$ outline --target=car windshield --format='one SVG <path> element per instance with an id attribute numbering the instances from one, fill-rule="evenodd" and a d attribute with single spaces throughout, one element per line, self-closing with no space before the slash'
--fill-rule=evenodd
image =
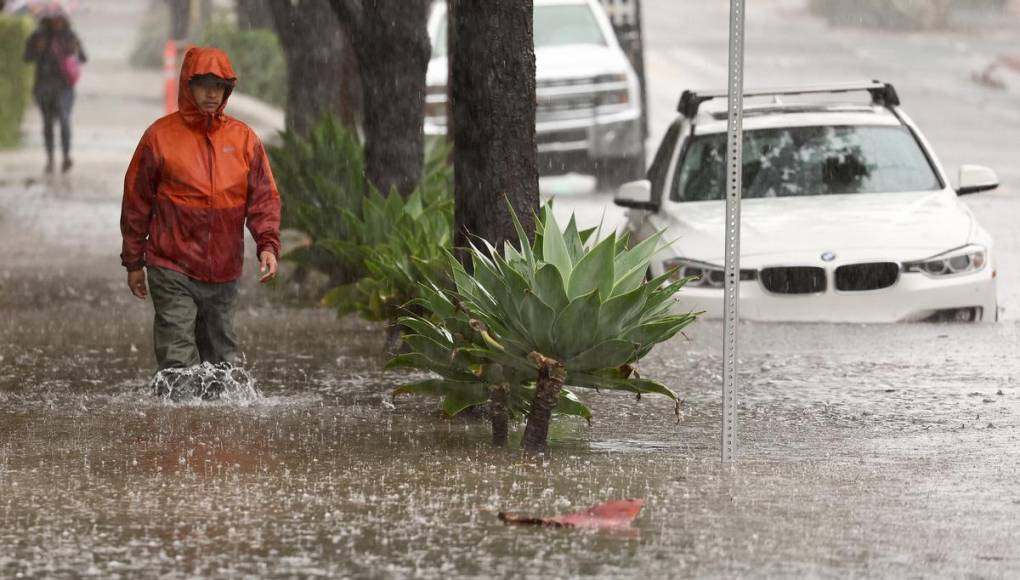
<path id="1" fill-rule="evenodd" d="M 743 198 L 781 197 L 867 193 L 887 193 L 938 190 L 941 184 L 915 138 L 904 126 L 856 126 L 793 127 L 745 131 L 742 155 Z M 726 133 L 694 136 L 674 181 L 670 196 L 673 201 L 724 200 L 726 192 Z"/>
<path id="2" fill-rule="evenodd" d="M 534 48 L 580 44 L 606 46 L 606 41 L 593 13 L 587 4 L 559 4 L 535 6 L 533 18 Z M 447 26 L 446 13 L 439 20 L 435 31 L 431 57 L 445 57 L 447 53 Z"/>

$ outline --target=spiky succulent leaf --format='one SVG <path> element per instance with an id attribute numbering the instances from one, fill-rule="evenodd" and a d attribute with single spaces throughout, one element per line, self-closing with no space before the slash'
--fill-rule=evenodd
<path id="1" fill-rule="evenodd" d="M 610 235 L 584 254 L 573 269 L 569 278 L 567 296 L 572 300 L 596 289 L 605 300 L 610 296 L 615 282 L 614 267 L 615 235 Z"/>
<path id="2" fill-rule="evenodd" d="M 575 386 L 597 388 L 612 390 L 621 390 L 638 394 L 659 394 L 674 400 L 678 400 L 676 393 L 664 385 L 653 380 L 625 377 L 619 369 L 607 369 L 602 371 L 573 373 L 569 378 L 570 384 Z"/>
<path id="3" fill-rule="evenodd" d="M 449 381 L 442 379 L 428 379 L 402 385 L 393 390 L 391 394 L 395 397 L 402 394 L 418 394 L 436 396 L 444 396 Z"/>
<path id="4" fill-rule="evenodd" d="M 542 352 L 553 352 L 553 324 L 556 317 L 555 311 L 543 302 L 537 295 L 527 290 L 521 300 L 520 306 L 521 320 L 527 333 L 527 344 L 533 345 L 535 350 Z"/>
<path id="5" fill-rule="evenodd" d="M 457 389 L 450 389 L 443 399 L 442 406 L 445 413 L 451 417 L 470 407 L 488 402 L 489 392 L 486 384 L 478 383 L 474 383 Z"/>
<path id="6" fill-rule="evenodd" d="M 559 270 L 553 264 L 545 264 L 540 268 L 536 274 L 535 292 L 544 303 L 548 305 L 555 311 L 559 312 L 568 304 L 569 300 L 565 288 L 564 282 Z"/>
<path id="7" fill-rule="evenodd" d="M 573 265 L 563 236 L 550 210 L 546 209 L 542 233 L 542 256 L 544 261 L 556 266 L 564 280 L 569 287 Z"/>
<path id="8" fill-rule="evenodd" d="M 572 392 L 566 389 L 562 389 L 554 413 L 563 416 L 575 416 L 583 418 L 590 423 L 592 418 L 591 410 Z"/>
<path id="9" fill-rule="evenodd" d="M 600 311 L 601 307 L 600 298 L 597 290 L 592 290 L 588 294 L 573 299 L 560 312 L 556 317 L 553 333 L 555 343 L 553 347 L 542 352 L 547 353 L 560 360 L 566 360 L 594 345 L 597 338 Z"/>
<path id="10" fill-rule="evenodd" d="M 613 339 L 598 344 L 566 360 L 564 365 L 568 373 L 590 371 L 598 369 L 618 367 L 632 361 L 640 345 L 629 340 Z"/>

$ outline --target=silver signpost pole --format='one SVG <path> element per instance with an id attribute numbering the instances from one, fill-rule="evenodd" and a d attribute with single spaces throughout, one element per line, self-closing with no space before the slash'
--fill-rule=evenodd
<path id="1" fill-rule="evenodd" d="M 723 463 L 729 463 L 735 459 L 737 422 L 736 407 L 738 341 L 740 265 L 740 208 L 742 181 L 742 122 L 745 0 L 730 0 L 729 56 L 727 178 L 725 258 L 723 377 L 721 458 Z"/>

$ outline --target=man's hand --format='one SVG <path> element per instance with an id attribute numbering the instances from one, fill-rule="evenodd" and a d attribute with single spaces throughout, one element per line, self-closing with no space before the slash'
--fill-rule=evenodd
<path id="1" fill-rule="evenodd" d="M 127 278 L 127 283 L 129 288 L 133 295 L 140 299 L 145 299 L 147 295 L 146 276 L 144 269 L 133 271 L 128 271 Z"/>
<path id="2" fill-rule="evenodd" d="M 262 273 L 260 280 L 261 283 L 265 283 L 275 278 L 278 266 L 276 257 L 271 251 L 263 251 L 260 255 L 260 273 Z"/>

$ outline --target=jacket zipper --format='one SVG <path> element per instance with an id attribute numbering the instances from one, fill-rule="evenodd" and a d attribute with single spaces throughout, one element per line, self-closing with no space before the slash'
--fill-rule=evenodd
<path id="1" fill-rule="evenodd" d="M 214 151 L 214 146 L 211 135 L 211 131 L 213 116 L 209 115 L 207 118 L 207 128 L 205 136 L 206 137 L 208 153 L 209 177 L 210 188 L 207 200 L 208 209 L 207 214 L 208 230 L 207 228 L 206 260 L 208 271 L 207 279 L 212 281 L 212 262 L 208 260 L 209 254 L 211 253 L 212 221 L 212 201 L 215 194 L 214 171 L 213 167 Z"/>

